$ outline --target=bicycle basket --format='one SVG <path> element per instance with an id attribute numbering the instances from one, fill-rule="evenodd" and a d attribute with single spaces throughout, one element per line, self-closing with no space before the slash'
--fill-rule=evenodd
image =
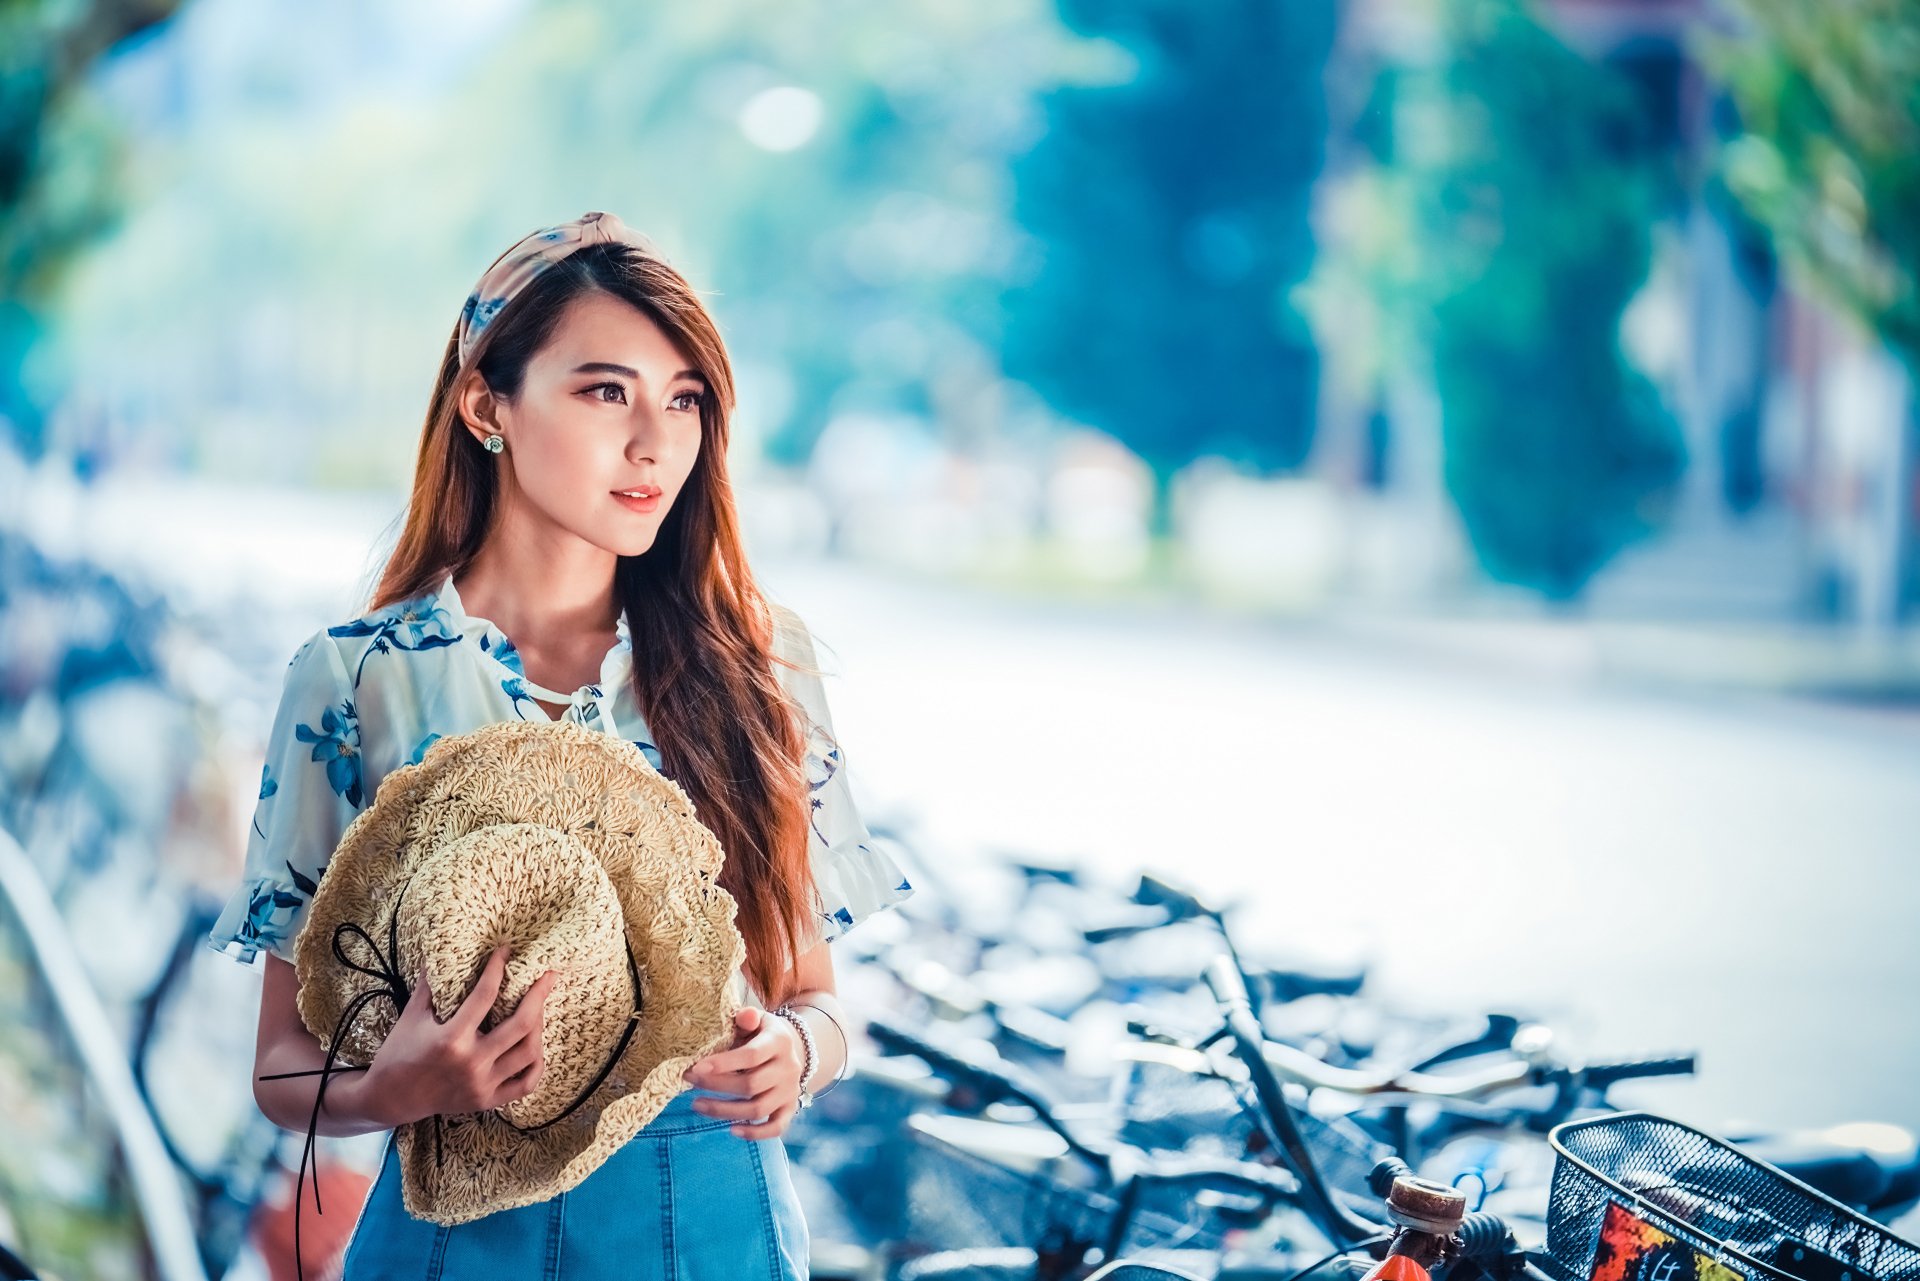
<path id="1" fill-rule="evenodd" d="M 1629 1112 L 1561 1123 L 1549 1135 L 1555 1156 L 1549 1203 L 1547 1247 L 1553 1269 L 1570 1281 L 1730 1281 L 1729 1275 L 1753 1281 L 1920 1281 L 1920 1250 L 1883 1227 L 1770 1165 L 1689 1126 L 1646 1113 Z"/>

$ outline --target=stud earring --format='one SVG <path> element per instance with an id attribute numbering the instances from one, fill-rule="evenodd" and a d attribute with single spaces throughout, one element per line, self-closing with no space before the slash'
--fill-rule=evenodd
<path id="1" fill-rule="evenodd" d="M 488 434 L 483 443 L 484 447 L 488 452 L 498 455 L 504 450 L 504 437 L 498 433 Z"/>

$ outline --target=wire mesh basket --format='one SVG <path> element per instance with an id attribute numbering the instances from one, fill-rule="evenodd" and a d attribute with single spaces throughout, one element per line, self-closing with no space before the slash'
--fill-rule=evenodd
<path id="1" fill-rule="evenodd" d="M 1555 1159 L 1550 1195 L 1547 1246 L 1553 1268 L 1571 1281 L 1781 1281 L 1920 1281 L 1920 1248 L 1780 1170 L 1692 1127 L 1645 1113 L 1629 1112 L 1563 1123 L 1550 1133 Z"/>

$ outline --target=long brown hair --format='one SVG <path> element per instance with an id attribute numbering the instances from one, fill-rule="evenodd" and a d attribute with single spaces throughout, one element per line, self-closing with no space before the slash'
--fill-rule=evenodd
<path id="1" fill-rule="evenodd" d="M 706 379 L 700 448 L 691 473 L 647 553 L 617 559 L 613 591 L 629 622 L 635 702 L 651 730 L 666 773 L 682 786 L 726 853 L 720 883 L 737 900 L 748 975 L 770 1006 L 785 1000 L 802 919 L 810 922 L 817 907 L 807 845 L 811 818 L 800 713 L 774 675 L 773 663 L 810 671 L 774 653 L 774 607 L 759 590 L 747 564 L 725 464 L 735 390 L 731 365 L 717 326 L 690 284 L 671 265 L 623 243 L 584 247 L 541 272 L 484 328 L 469 362 L 495 396 L 510 401 L 521 391 L 528 362 L 550 338 L 568 302 L 595 289 L 633 304 L 662 328 Z M 374 591 L 370 610 L 423 595 L 473 562 L 488 532 L 496 498 L 496 463 L 463 426 L 455 395 L 463 377 L 455 330 L 448 343 L 428 408 L 405 522 Z"/>

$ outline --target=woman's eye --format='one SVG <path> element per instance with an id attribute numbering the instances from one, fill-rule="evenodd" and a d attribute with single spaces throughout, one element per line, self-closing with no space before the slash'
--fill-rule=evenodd
<path id="1" fill-rule="evenodd" d="M 620 394 L 617 401 L 607 399 L 603 396 L 596 396 L 596 398 L 602 399 L 604 403 L 625 403 L 625 395 L 624 388 L 621 384 L 609 382 L 595 385 L 583 390 L 593 393 L 597 393 L 609 388 Z"/>
<path id="2" fill-rule="evenodd" d="M 674 399 L 676 403 L 682 400 L 691 399 L 692 404 L 686 407 L 692 411 L 697 411 L 705 399 L 701 393 L 692 391 L 685 391 L 677 395 Z"/>

